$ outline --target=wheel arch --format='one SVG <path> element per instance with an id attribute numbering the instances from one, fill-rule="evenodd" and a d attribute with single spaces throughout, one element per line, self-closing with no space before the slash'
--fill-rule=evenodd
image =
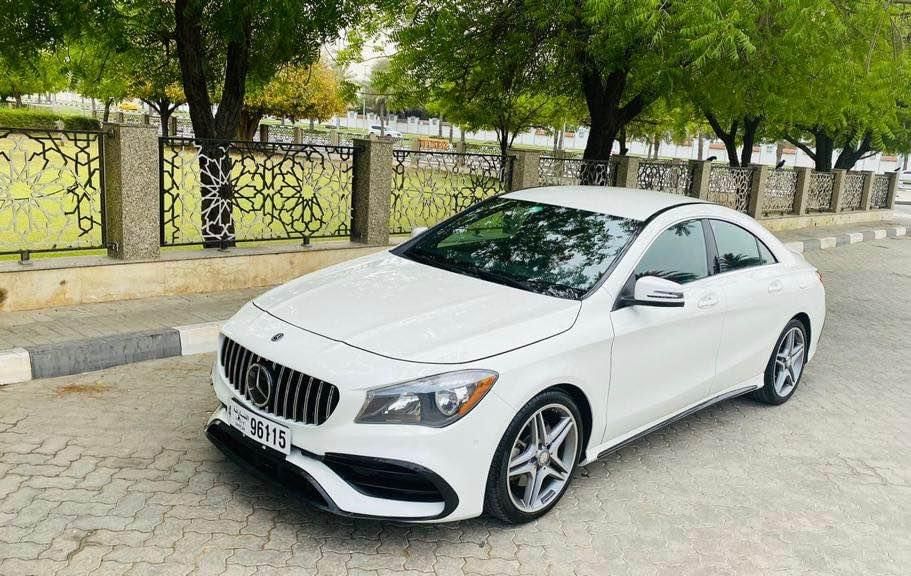
<path id="1" fill-rule="evenodd" d="M 805 328 L 807 332 L 807 341 L 808 345 L 807 347 L 809 350 L 809 343 L 812 342 L 812 327 L 810 318 L 808 314 L 804 312 L 800 312 L 793 316 L 790 320 L 797 320 L 803 323 Z"/>
<path id="2" fill-rule="evenodd" d="M 591 404 L 585 392 L 578 386 L 568 383 L 562 383 L 550 387 L 541 391 L 544 392 L 551 390 L 559 390 L 569 395 L 575 402 L 579 410 L 583 420 L 583 434 L 580 453 L 580 459 L 584 461 L 586 452 L 592 435 L 593 417 Z"/>

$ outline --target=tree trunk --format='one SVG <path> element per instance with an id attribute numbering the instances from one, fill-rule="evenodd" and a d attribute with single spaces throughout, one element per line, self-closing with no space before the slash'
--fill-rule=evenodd
<path id="1" fill-rule="evenodd" d="M 627 143 L 627 133 L 626 126 L 623 126 L 620 131 L 618 136 L 619 148 L 619 155 L 624 156 L 628 155 L 629 149 Z"/>
<path id="2" fill-rule="evenodd" d="M 592 160 L 609 161 L 614 142 L 623 127 L 641 113 L 648 101 L 644 95 L 640 93 L 623 105 L 622 100 L 626 90 L 628 72 L 624 70 L 615 70 L 605 78 L 593 63 L 587 62 L 581 72 L 581 81 L 591 121 L 591 128 L 583 159 Z M 581 184 L 589 184 L 584 180 Z"/>
<path id="3" fill-rule="evenodd" d="M 758 129 L 761 122 L 761 117 L 752 117 L 746 116 L 743 121 L 743 147 L 741 151 L 741 155 L 740 166 L 746 167 L 751 166 L 753 150 Z"/>
<path id="4" fill-rule="evenodd" d="M 315 119 L 311 118 L 309 120 L 309 129 L 312 131 L 316 130 L 315 129 Z"/>
<path id="5" fill-rule="evenodd" d="M 700 161 L 704 160 L 704 136 L 702 132 L 699 132 L 698 137 L 698 146 L 697 159 Z"/>
<path id="6" fill-rule="evenodd" d="M 206 56 L 207 52 L 202 29 L 204 3 L 191 0 L 174 0 L 176 46 L 184 91 L 190 110 L 190 116 L 196 139 L 231 139 L 237 132 L 241 118 L 250 54 L 250 40 L 252 11 L 244 10 L 237 29 L 241 32 L 227 42 L 224 78 L 220 82 L 222 90 L 217 112 L 213 115 L 212 102 L 208 90 L 211 78 L 207 78 Z M 235 244 L 235 232 L 232 217 L 234 190 L 230 180 L 231 166 L 227 146 L 206 146 L 199 157 L 202 196 L 201 203 L 201 227 L 204 246 L 210 247 Z"/>
<path id="7" fill-rule="evenodd" d="M 719 121 L 715 115 L 708 111 L 704 111 L 705 116 L 717 138 L 719 138 L 724 144 L 728 158 L 729 166 L 736 167 L 740 166 L 736 146 L 736 137 L 739 130 L 739 125 L 736 119 L 732 120 L 730 127 L 727 131 L 721 126 Z"/>
<path id="8" fill-rule="evenodd" d="M 814 129 L 813 133 L 815 141 L 815 170 L 827 172 L 832 171 L 832 158 L 834 150 L 834 142 L 832 138 L 821 129 Z"/>
<path id="9" fill-rule="evenodd" d="M 443 136 L 443 115 L 441 114 L 439 118 L 438 125 L 438 138 L 442 138 Z"/>
<path id="10" fill-rule="evenodd" d="M 170 119 L 175 108 L 171 108 L 170 106 L 166 105 L 157 111 L 159 116 L 161 136 L 164 137 L 169 137 L 169 129 Z"/>
<path id="11" fill-rule="evenodd" d="M 14 94 L 15 105 L 17 108 L 21 108 L 23 106 L 22 95 L 18 93 Z"/>
<path id="12" fill-rule="evenodd" d="M 256 132 L 263 117 L 262 113 L 251 112 L 248 108 L 243 108 L 241 112 L 241 118 L 238 129 L 237 137 L 239 140 L 250 141 L 254 140 Z"/>
<path id="13" fill-rule="evenodd" d="M 110 110 L 111 106 L 113 102 L 113 98 L 108 98 L 105 102 L 103 113 L 103 122 L 109 122 Z"/>
<path id="14" fill-rule="evenodd" d="M 872 151 L 871 135 L 867 133 L 856 147 L 851 143 L 851 139 L 846 139 L 846 142 L 836 160 L 835 164 L 835 168 L 840 169 L 849 170 L 853 168 L 858 161 L 865 157 L 866 154 Z"/>

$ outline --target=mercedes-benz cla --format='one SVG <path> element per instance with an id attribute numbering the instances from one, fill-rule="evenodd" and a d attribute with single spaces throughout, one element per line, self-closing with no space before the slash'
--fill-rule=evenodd
<path id="1" fill-rule="evenodd" d="M 306 275 L 254 299 L 225 325 L 212 375 L 219 404 L 206 429 L 211 440 L 228 454 L 298 490 L 321 507 L 346 515 L 416 521 L 453 521 L 487 512 L 512 523 L 540 517 L 559 502 L 578 468 L 659 427 L 716 402 L 744 394 L 774 405 L 792 397 L 816 348 L 825 315 L 825 292 L 816 270 L 749 217 L 723 207 L 680 196 L 613 188 L 559 187 L 518 191 L 486 200 L 394 248 Z"/>

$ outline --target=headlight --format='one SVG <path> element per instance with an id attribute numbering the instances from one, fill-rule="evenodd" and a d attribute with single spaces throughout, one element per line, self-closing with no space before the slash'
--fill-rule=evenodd
<path id="1" fill-rule="evenodd" d="M 444 427 L 458 420 L 474 408 L 486 394 L 497 380 L 498 376 L 496 372 L 485 370 L 465 370 L 426 377 L 404 383 L 383 387 L 368 391 L 366 400 L 355 421 L 359 423 L 410 424 L 434 427 Z"/>

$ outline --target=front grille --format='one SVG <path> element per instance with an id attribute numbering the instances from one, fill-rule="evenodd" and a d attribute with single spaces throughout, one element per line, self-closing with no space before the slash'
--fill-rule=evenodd
<path id="1" fill-rule="evenodd" d="M 339 393 L 337 388 L 331 384 L 278 364 L 254 353 L 225 336 L 220 351 L 220 362 L 229 383 L 240 395 L 248 399 L 246 377 L 249 367 L 255 363 L 266 368 L 270 373 L 272 382 L 266 402 L 259 409 L 279 417 L 307 424 L 320 425 L 330 417 L 339 402 Z"/>

